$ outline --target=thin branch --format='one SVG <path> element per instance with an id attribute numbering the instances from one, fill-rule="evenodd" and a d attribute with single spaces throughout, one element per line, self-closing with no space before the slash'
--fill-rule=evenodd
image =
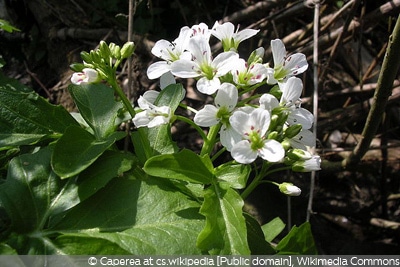
<path id="1" fill-rule="evenodd" d="M 374 97 L 374 103 L 372 106 L 368 115 L 366 123 L 362 133 L 363 138 L 348 158 L 347 158 L 341 163 L 345 167 L 357 164 L 362 158 L 368 150 L 371 142 L 376 133 L 382 118 L 382 114 L 384 113 L 388 99 L 392 92 L 393 83 L 395 79 L 400 66 L 400 62 L 398 59 L 398 51 L 400 51 L 400 14 L 399 16 L 394 29 L 391 36 L 390 36 L 386 53 L 378 80 L 378 85 Z"/>

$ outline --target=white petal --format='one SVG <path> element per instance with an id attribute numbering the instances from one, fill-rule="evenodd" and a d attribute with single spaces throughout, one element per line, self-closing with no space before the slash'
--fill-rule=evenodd
<path id="1" fill-rule="evenodd" d="M 206 39 L 201 36 L 195 36 L 197 37 L 192 37 L 189 41 L 188 46 L 188 50 L 192 53 L 193 57 L 193 61 L 197 62 L 200 65 L 205 64 L 210 65 L 212 56 L 211 49 L 207 39 Z"/>
<path id="2" fill-rule="evenodd" d="M 155 102 L 152 102 L 148 101 L 145 97 L 141 96 L 140 96 L 138 100 L 138 106 L 143 110 L 147 110 L 151 109 L 155 107 L 153 104 Z M 149 99 L 151 99 L 151 93 L 147 93 L 149 94 Z"/>
<path id="3" fill-rule="evenodd" d="M 243 136 L 244 135 L 251 130 L 250 114 L 246 113 L 242 111 L 235 111 L 231 117 L 229 119 L 230 123 L 234 130 L 238 132 L 239 134 Z"/>
<path id="4" fill-rule="evenodd" d="M 165 73 L 160 77 L 160 88 L 163 89 L 167 87 L 167 86 L 172 84 L 176 84 L 176 82 L 175 78 L 170 71 Z"/>
<path id="5" fill-rule="evenodd" d="M 197 63 L 183 59 L 181 59 L 171 63 L 171 73 L 176 76 L 182 78 L 191 78 L 198 77 L 202 74 L 201 73 L 197 64 Z"/>
<path id="6" fill-rule="evenodd" d="M 285 104 L 289 103 L 293 103 L 299 99 L 302 93 L 303 87 L 303 85 L 302 80 L 296 77 L 290 77 L 287 81 L 283 83 L 279 83 L 282 92 L 281 103 Z"/>
<path id="7" fill-rule="evenodd" d="M 279 106 L 279 102 L 277 98 L 274 96 L 270 94 L 266 93 L 261 96 L 259 101 L 260 105 L 260 108 L 263 108 L 270 111 Z"/>
<path id="8" fill-rule="evenodd" d="M 199 79 L 196 85 L 198 91 L 204 94 L 210 95 L 215 93 L 220 87 L 220 80 L 216 77 L 215 77 L 211 80 L 209 80 L 205 77 L 203 77 Z"/>
<path id="9" fill-rule="evenodd" d="M 231 156 L 238 162 L 244 164 L 249 164 L 253 162 L 257 157 L 258 156 L 257 151 L 252 151 L 250 142 L 246 140 L 242 140 L 234 145 L 232 148 L 231 152 Z"/>
<path id="10" fill-rule="evenodd" d="M 300 53 L 295 53 L 297 54 L 290 55 L 285 61 L 285 69 L 289 70 L 292 75 L 296 75 L 304 72 L 308 67 L 308 63 L 304 54 Z"/>
<path id="11" fill-rule="evenodd" d="M 213 27 L 211 33 L 214 36 L 218 39 L 222 41 L 224 39 L 230 38 L 233 36 L 234 32 L 234 26 L 231 22 L 227 22 L 222 24 L 220 24 L 217 22 L 216 22 Z"/>
<path id="12" fill-rule="evenodd" d="M 301 124 L 303 129 L 310 129 L 312 126 L 314 121 L 314 117 L 312 113 L 309 111 L 303 108 L 296 108 L 292 110 L 292 111 L 289 115 L 287 120 L 290 125 L 297 124 Z"/>
<path id="13" fill-rule="evenodd" d="M 233 84 L 227 83 L 223 83 L 219 89 L 215 98 L 215 103 L 217 107 L 221 107 L 223 106 L 227 107 L 229 111 L 232 111 L 235 107 L 237 103 L 238 97 L 238 90 Z"/>
<path id="14" fill-rule="evenodd" d="M 271 49 L 273 57 L 274 63 L 274 67 L 277 67 L 282 65 L 287 52 L 286 53 L 286 49 L 283 43 L 280 39 L 274 39 L 276 40 L 271 40 Z"/>
<path id="15" fill-rule="evenodd" d="M 222 125 L 219 134 L 220 132 L 220 141 L 223 146 L 228 150 L 226 151 L 231 151 L 232 147 L 237 143 L 242 140 L 241 135 L 234 130 L 231 126 L 228 126 Z"/>
<path id="16" fill-rule="evenodd" d="M 307 150 L 307 147 L 315 147 L 316 141 L 314 134 L 311 131 L 303 129 L 299 134 L 294 137 L 290 140 L 290 143 L 293 148 L 296 148 L 300 149 Z"/>
<path id="17" fill-rule="evenodd" d="M 258 151 L 259 155 L 265 160 L 269 161 L 270 162 L 278 162 L 283 159 L 285 155 L 285 151 L 281 144 L 275 140 L 266 140 L 264 143 L 264 147 Z"/>
<path id="18" fill-rule="evenodd" d="M 154 90 L 148 90 L 150 91 L 146 91 L 142 96 L 147 102 L 148 103 L 154 104 L 156 100 L 159 95 L 159 92 Z M 139 103 L 139 100 L 138 101 Z M 148 107 L 148 104 L 147 105 Z"/>
<path id="19" fill-rule="evenodd" d="M 265 110 L 266 109 L 256 108 L 250 115 L 250 120 L 252 124 L 252 125 L 255 129 L 256 130 L 260 130 L 260 136 L 264 136 L 269 127 L 270 121 L 270 115 L 269 111 Z"/>
<path id="20" fill-rule="evenodd" d="M 217 117 L 216 117 L 218 110 L 215 106 L 211 105 L 205 105 L 203 109 L 202 109 L 197 113 L 196 114 L 193 120 L 198 125 L 202 127 L 209 127 L 214 125 L 218 123 Z"/>
<path id="21" fill-rule="evenodd" d="M 148 117 L 147 111 L 143 111 L 138 113 L 137 113 L 133 119 L 132 120 L 134 124 L 137 128 L 142 127 L 143 127 L 147 126 L 150 120 L 149 115 Z"/>
<path id="22" fill-rule="evenodd" d="M 245 29 L 243 30 L 238 32 L 235 37 L 235 41 L 239 41 L 240 42 L 249 38 L 250 38 L 255 35 L 259 32 L 259 30 L 249 29 Z"/>
<path id="23" fill-rule="evenodd" d="M 161 58 L 165 60 L 170 59 L 170 57 L 168 51 L 169 50 L 171 50 L 174 46 L 169 41 L 162 39 L 157 41 L 151 50 L 151 53 L 157 57 Z M 164 57 L 167 56 L 167 58 Z"/>
<path id="24" fill-rule="evenodd" d="M 185 26 L 181 28 L 178 38 L 177 37 L 174 41 L 176 49 L 181 53 L 187 48 L 187 47 L 191 32 L 191 29 L 187 26 Z"/>
<path id="25" fill-rule="evenodd" d="M 239 59 L 239 55 L 235 52 L 231 51 L 227 52 L 220 53 L 217 57 L 216 55 L 215 59 L 212 62 L 212 64 L 215 68 L 217 71 L 216 76 L 219 77 L 224 75 L 229 72 L 233 70 L 237 60 Z"/>
<path id="26" fill-rule="evenodd" d="M 165 73 L 169 71 L 170 71 L 171 67 L 172 66 L 165 61 L 159 61 L 150 65 L 147 70 L 147 75 L 149 78 L 150 79 L 156 79 L 158 78 Z"/>
<path id="27" fill-rule="evenodd" d="M 147 127 L 150 128 L 151 128 L 165 124 L 167 124 L 169 122 L 168 118 L 167 118 L 163 116 L 156 116 L 148 123 Z"/>

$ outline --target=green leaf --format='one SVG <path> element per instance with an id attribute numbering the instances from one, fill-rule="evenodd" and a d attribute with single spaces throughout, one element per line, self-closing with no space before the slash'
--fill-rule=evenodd
<path id="1" fill-rule="evenodd" d="M 237 189 L 241 189 L 245 187 L 251 170 L 251 168 L 249 165 L 239 164 L 235 164 L 227 163 L 229 164 L 225 164 L 218 166 L 215 170 L 215 175 L 222 183 L 222 181 L 227 183 L 231 187 Z"/>
<path id="2" fill-rule="evenodd" d="M 176 154 L 170 154 L 155 156 L 149 159 L 144 166 L 144 171 L 148 174 L 154 176 L 163 178 L 174 179 L 195 183 L 206 184 L 210 184 L 212 180 L 213 176 L 213 167 L 210 168 L 211 161 L 207 163 L 206 159 L 202 158 L 192 151 L 185 149 L 180 152 Z"/>
<path id="3" fill-rule="evenodd" d="M 132 134 L 132 141 L 134 145 L 135 151 L 141 163 L 144 164 L 145 161 L 153 156 L 159 155 L 176 153 L 178 151 L 178 147 L 172 139 L 170 125 L 166 124 L 151 128 L 140 128 Z M 156 100 L 154 105 L 161 106 L 169 106 L 173 114 L 185 96 L 185 90 L 181 84 L 171 84 L 162 90 Z"/>
<path id="4" fill-rule="evenodd" d="M 84 170 L 89 166 L 112 145 L 116 141 L 124 137 L 126 132 L 115 132 L 103 140 L 98 140 L 91 134 L 82 128 L 75 126 L 71 126 L 66 131 L 62 137 L 58 141 L 55 146 L 51 162 L 54 172 L 62 178 L 68 178 L 76 175 Z"/>
<path id="5" fill-rule="evenodd" d="M 113 178 L 122 176 L 126 172 L 132 169 L 133 165 L 137 162 L 136 158 L 132 155 L 128 153 L 124 153 L 116 151 L 105 151 L 95 162 L 82 172 L 79 175 L 79 177 L 68 179 L 68 181 L 60 192 L 58 196 L 51 206 L 51 214 L 49 226 L 56 224 L 61 219 L 63 219 L 63 214 L 61 212 L 65 211 L 85 200 L 107 185 Z"/>
<path id="6" fill-rule="evenodd" d="M 275 249 L 266 241 L 264 237 L 263 232 L 258 221 L 253 217 L 250 215 L 244 212 L 244 216 L 246 220 L 247 236 L 248 242 L 251 252 L 252 255 L 271 255 L 276 253 Z"/>
<path id="7" fill-rule="evenodd" d="M 65 183 L 59 179 L 51 169 L 50 162 L 51 150 L 47 148 L 39 151 L 33 154 L 24 154 L 11 160 L 8 170 L 6 181 L 0 185 L 0 206 L 3 207 L 11 220 L 11 229 L 16 232 L 23 233 L 36 230 L 44 225 L 49 214 L 48 211 L 52 204 L 56 202 L 60 192 Z"/>
<path id="8" fill-rule="evenodd" d="M 66 213 L 62 221 L 50 230 L 62 233 L 60 237 L 54 240 L 54 245 L 62 247 L 64 251 L 78 252 L 78 254 L 85 254 L 91 251 L 91 248 L 82 244 L 91 239 L 99 239 L 111 242 L 120 248 L 134 255 L 140 255 L 201 254 L 196 245 L 196 238 L 204 223 L 203 217 L 198 214 L 199 204 L 178 191 L 168 180 L 151 178 L 146 180 L 118 178 L 113 180 L 102 190 Z M 109 251 L 103 251 L 103 254 L 113 254 L 115 248 Z M 81 250 L 74 250 L 77 244 L 81 244 Z"/>
<path id="9" fill-rule="evenodd" d="M 155 102 L 155 105 L 160 106 L 168 106 L 170 107 L 172 112 L 175 112 L 181 101 L 184 99 L 186 92 L 183 87 L 182 84 L 170 84 L 170 85 L 163 89 L 160 93 Z"/>
<path id="10" fill-rule="evenodd" d="M 280 234 L 285 227 L 285 223 L 278 217 L 275 218 L 261 227 L 264 234 L 265 238 L 266 241 L 271 242 Z"/>
<path id="11" fill-rule="evenodd" d="M 238 193 L 233 189 L 229 187 L 225 188 L 220 187 L 219 184 L 214 184 L 205 190 L 204 198 L 204 202 L 199 212 L 206 217 L 206 225 L 199 235 L 197 241 L 197 246 L 204 251 L 211 254 L 234 255 L 249 255 L 250 251 L 247 239 L 246 223 L 243 214 L 242 210 L 244 202 Z"/>
<path id="12" fill-rule="evenodd" d="M 51 137 L 55 135 L 64 133 L 67 127 L 78 124 L 70 114 L 61 106 L 56 106 L 52 105 L 46 100 L 29 88 L 15 80 L 7 77 L 0 73 L 0 146 L 12 146 L 27 145 L 35 143 L 45 138 Z"/>
<path id="13" fill-rule="evenodd" d="M 11 221 L 11 225 L 4 233 L 8 233 L 0 246 L 3 253 L 34 254 L 38 255 L 49 254 L 83 254 L 121 255 L 127 253 L 136 255 L 167 254 L 200 254 L 200 250 L 196 247 L 196 238 L 204 224 L 204 218 L 198 213 L 200 204 L 181 192 L 168 180 L 151 178 L 143 181 L 138 177 L 116 177 L 94 193 L 89 187 L 98 188 L 107 181 L 102 171 L 107 169 L 99 164 L 118 164 L 119 168 L 108 165 L 112 169 L 107 176 L 113 176 L 129 168 L 129 157 L 121 156 L 108 151 L 94 164 L 84 172 L 91 181 L 76 179 L 62 180 L 54 174 L 50 166 L 51 148 L 44 148 L 33 154 L 26 154 L 16 157 L 10 162 L 9 171 L 6 181 L 0 185 L 0 208 L 6 211 Z M 62 214 L 62 220 L 48 222 L 56 214 Z M 96 172 L 102 181 L 96 182 Z"/>
<path id="14" fill-rule="evenodd" d="M 315 245 L 312 233 L 310 223 L 306 222 L 298 227 L 294 226 L 288 234 L 279 242 L 276 248 L 279 254 L 305 255 L 317 255 L 318 253 L 317 249 Z"/>
<path id="15" fill-rule="evenodd" d="M 103 84 L 71 85 L 68 88 L 70 93 L 74 100 L 82 116 L 92 129 L 97 140 L 103 140 L 115 131 L 117 126 L 117 120 L 119 109 L 120 111 L 124 105 L 120 102 L 116 102 L 113 89 Z"/>
<path id="16" fill-rule="evenodd" d="M 1 19 L 0 20 L 0 29 L 2 29 L 8 32 L 8 33 L 12 33 L 14 31 L 19 31 L 21 30 L 11 25 L 8 21 Z"/>

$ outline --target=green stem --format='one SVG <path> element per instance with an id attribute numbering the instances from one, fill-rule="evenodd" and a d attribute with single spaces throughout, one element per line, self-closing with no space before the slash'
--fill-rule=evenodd
<path id="1" fill-rule="evenodd" d="M 218 125 L 211 126 L 206 139 L 204 139 L 204 141 L 202 149 L 200 155 L 202 156 L 206 154 L 208 154 L 210 155 L 213 148 L 215 144 L 217 135 L 221 126 L 221 123 L 216 124 Z"/>
<path id="2" fill-rule="evenodd" d="M 266 84 L 266 81 L 264 81 L 259 83 L 258 83 L 251 86 L 245 89 L 244 87 L 243 90 L 244 91 L 239 92 L 239 95 L 242 95 L 248 92 L 252 91 L 265 84 Z"/>
<path id="3" fill-rule="evenodd" d="M 205 139 L 206 141 L 207 137 L 202 129 L 196 124 L 191 120 L 190 119 L 183 116 L 177 115 L 175 115 L 175 117 L 176 119 L 187 123 L 194 127 L 198 132 L 201 136 L 204 141 Z"/>
<path id="4" fill-rule="evenodd" d="M 117 84 L 116 80 L 113 79 L 113 80 L 108 81 L 112 87 L 121 99 L 124 105 L 132 117 L 133 118 L 136 114 L 132 105 L 124 93 L 121 87 Z"/>
<path id="5" fill-rule="evenodd" d="M 252 181 L 241 194 L 241 196 L 243 200 L 247 198 L 250 194 L 262 181 L 261 181 L 265 176 L 268 170 L 271 165 L 271 163 L 264 161 L 260 172 L 258 173 Z"/>
<path id="6" fill-rule="evenodd" d="M 212 158 L 211 159 L 212 162 L 214 162 L 222 153 L 226 151 L 226 148 L 224 147 L 222 148 L 214 154 Z"/>

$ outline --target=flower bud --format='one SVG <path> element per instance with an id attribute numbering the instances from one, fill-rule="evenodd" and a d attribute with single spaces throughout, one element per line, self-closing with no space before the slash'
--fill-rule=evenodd
<path id="1" fill-rule="evenodd" d="M 75 72 L 80 72 L 85 68 L 84 64 L 79 63 L 75 63 L 70 65 L 70 69 L 74 71 Z"/>
<path id="2" fill-rule="evenodd" d="M 130 57 L 133 53 L 136 47 L 135 48 L 134 42 L 129 42 L 125 43 L 121 49 L 121 58 L 124 59 Z"/>
<path id="3" fill-rule="evenodd" d="M 310 159 L 302 161 L 296 161 L 292 166 L 292 170 L 298 172 L 306 172 L 317 171 L 321 169 L 320 166 L 321 161 L 320 156 L 316 155 L 315 155 L 310 158 Z"/>
<path id="4" fill-rule="evenodd" d="M 280 184 L 279 187 L 280 191 L 285 194 L 289 196 L 299 196 L 301 194 L 301 190 L 300 188 L 296 186 L 291 183 L 283 182 L 285 183 Z"/>
<path id="5" fill-rule="evenodd" d="M 265 50 L 263 47 L 259 47 L 251 53 L 249 57 L 247 62 L 249 66 L 250 65 L 256 63 L 262 63 Z"/>
<path id="6" fill-rule="evenodd" d="M 267 139 L 272 139 L 276 140 L 278 138 L 279 134 L 278 132 L 274 131 L 270 133 L 269 132 Z"/>
<path id="7" fill-rule="evenodd" d="M 111 51 L 109 47 L 105 41 L 100 41 L 99 48 L 100 53 L 103 58 L 109 58 L 111 55 Z"/>
<path id="8" fill-rule="evenodd" d="M 112 57 L 116 59 L 121 59 L 121 50 L 120 46 L 119 46 L 114 43 L 110 43 L 109 46 L 111 53 Z"/>
<path id="9" fill-rule="evenodd" d="M 292 125 L 288 127 L 285 131 L 284 136 L 289 139 L 294 137 L 298 134 L 299 134 L 302 129 L 302 125 L 300 124 L 294 124 L 296 125 Z"/>
<path id="10" fill-rule="evenodd" d="M 97 64 L 101 64 L 102 59 L 98 52 L 93 50 L 91 50 L 90 53 L 90 62 L 89 62 L 85 60 L 85 62 L 90 63 Z"/>
<path id="11" fill-rule="evenodd" d="M 307 151 L 300 149 L 294 148 L 296 149 L 292 149 L 288 150 L 286 154 L 289 158 L 297 161 L 298 160 L 307 160 L 312 158 L 312 154 Z"/>
<path id="12" fill-rule="evenodd" d="M 82 51 L 80 54 L 80 56 L 84 62 L 89 63 L 89 64 L 93 62 L 92 61 L 91 57 L 89 53 L 85 51 Z"/>

